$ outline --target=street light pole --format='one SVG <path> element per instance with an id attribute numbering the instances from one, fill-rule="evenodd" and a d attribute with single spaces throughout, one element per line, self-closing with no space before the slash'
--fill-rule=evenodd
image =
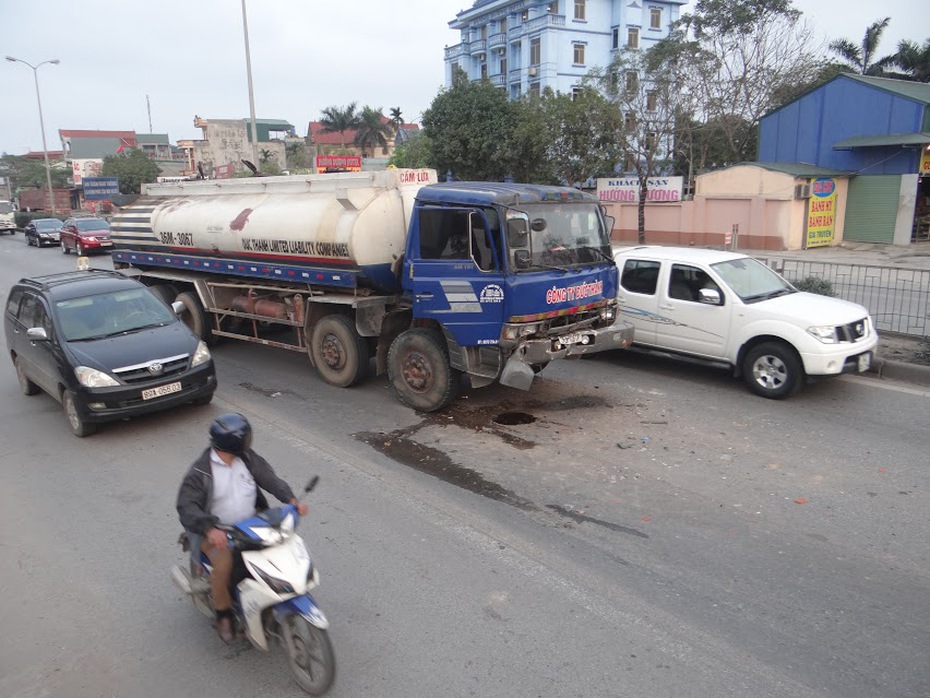
<path id="1" fill-rule="evenodd" d="M 45 166 L 49 200 L 52 216 L 56 215 L 54 195 L 52 188 L 50 164 L 49 161 L 41 102 L 38 79 L 38 68 L 47 63 L 48 64 L 56 65 L 60 63 L 59 59 L 52 59 L 41 62 L 34 66 L 30 63 L 24 60 L 10 56 L 5 56 L 6 60 L 12 62 L 19 62 L 24 64 L 33 69 L 39 114 Z"/>
<path id="2" fill-rule="evenodd" d="M 249 43 L 246 8 L 246 0 L 241 0 L 242 9 L 246 59 L 251 123 L 251 148 L 253 165 L 258 167 L 257 146 L 257 133 L 253 90 Z"/>

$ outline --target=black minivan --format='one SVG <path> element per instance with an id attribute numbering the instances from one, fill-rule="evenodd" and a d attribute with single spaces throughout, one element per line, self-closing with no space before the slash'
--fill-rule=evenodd
<path id="1" fill-rule="evenodd" d="M 7 346 L 24 395 L 35 395 L 42 389 L 61 403 L 72 430 L 79 438 L 94 433 L 99 423 L 127 418 L 187 403 L 202 405 L 210 403 L 217 384 L 214 363 L 206 344 L 194 335 L 169 306 L 144 285 L 116 271 L 91 269 L 21 279 L 10 291 L 5 307 L 4 320 Z"/>

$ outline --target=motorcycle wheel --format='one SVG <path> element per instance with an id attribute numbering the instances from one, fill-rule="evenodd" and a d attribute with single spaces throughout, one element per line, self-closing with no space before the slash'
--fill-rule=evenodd
<path id="1" fill-rule="evenodd" d="M 336 671 L 335 655 L 327 632 L 311 624 L 302 616 L 295 614 L 289 616 L 281 629 L 290 670 L 300 688 L 310 695 L 323 695 L 332 685 L 335 679 Z"/>

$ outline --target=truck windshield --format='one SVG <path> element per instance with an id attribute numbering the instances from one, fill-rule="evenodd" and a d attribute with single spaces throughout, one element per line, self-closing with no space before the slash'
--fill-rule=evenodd
<path id="1" fill-rule="evenodd" d="M 529 204 L 523 210 L 528 217 L 528 232 L 523 249 L 529 253 L 528 265 L 517 265 L 520 270 L 539 268 L 564 268 L 579 265 L 613 263 L 608 233 L 605 228 L 597 203 L 562 203 L 556 204 Z"/>
<path id="2" fill-rule="evenodd" d="M 740 298 L 744 302 L 750 303 L 796 292 L 790 284 L 774 271 L 764 264 L 752 258 L 746 257 L 713 264 L 712 268 Z"/>
<path id="3" fill-rule="evenodd" d="M 0 213 L 6 214 L 11 213 L 15 210 L 12 205 L 9 201 L 0 201 Z"/>

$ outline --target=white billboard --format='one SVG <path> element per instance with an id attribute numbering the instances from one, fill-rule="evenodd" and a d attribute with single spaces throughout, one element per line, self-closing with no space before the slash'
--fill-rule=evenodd
<path id="1" fill-rule="evenodd" d="M 597 195 L 599 200 L 603 202 L 635 203 L 639 202 L 640 184 L 638 177 L 620 177 L 616 178 L 597 178 Z M 683 177 L 674 176 L 672 177 L 653 177 L 647 179 L 647 193 L 646 200 L 651 203 L 666 202 L 680 202 L 682 198 L 683 184 Z"/>

